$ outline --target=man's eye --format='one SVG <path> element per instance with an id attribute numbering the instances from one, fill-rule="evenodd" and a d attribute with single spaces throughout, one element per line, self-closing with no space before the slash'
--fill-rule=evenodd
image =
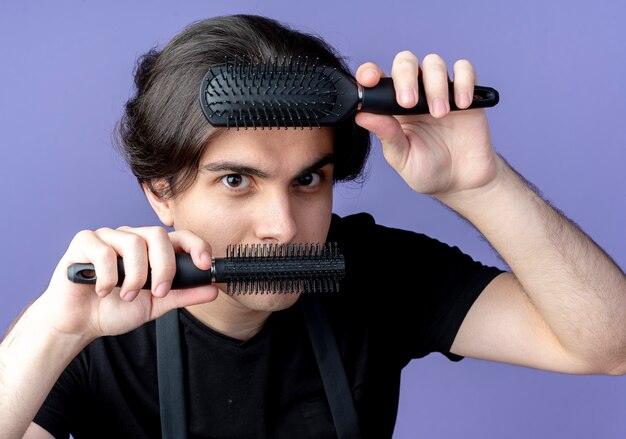
<path id="1" fill-rule="evenodd" d="M 297 179 L 298 184 L 302 186 L 315 186 L 319 184 L 321 179 L 320 175 L 318 173 L 312 172 L 314 173 L 309 173 L 302 176 Z"/>
<path id="2" fill-rule="evenodd" d="M 229 188 L 234 189 L 242 189 L 249 186 L 250 182 L 248 177 L 240 174 L 230 174 L 222 177 L 221 182 Z"/>

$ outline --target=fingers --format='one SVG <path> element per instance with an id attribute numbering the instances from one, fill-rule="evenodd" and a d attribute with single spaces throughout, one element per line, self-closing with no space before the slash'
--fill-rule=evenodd
<path id="1" fill-rule="evenodd" d="M 418 88 L 419 61 L 415 55 L 408 51 L 404 51 L 397 54 L 393 62 L 391 72 L 396 92 L 396 99 L 399 104 L 406 108 L 414 107 L 418 102 L 419 97 Z"/>
<path id="2" fill-rule="evenodd" d="M 398 104 L 406 108 L 414 107 L 420 100 L 418 81 L 420 77 L 423 84 L 431 116 L 438 118 L 446 116 L 450 111 L 449 82 L 448 70 L 444 60 L 438 54 L 430 54 L 424 57 L 420 68 L 419 60 L 411 51 L 404 51 L 397 54 L 393 62 L 391 71 Z M 471 105 L 473 96 L 473 89 L 476 84 L 476 75 L 472 64 L 466 60 L 460 60 L 455 63 L 453 68 L 454 78 L 454 102 L 459 109 L 466 109 Z M 385 76 L 383 70 L 372 62 L 367 62 L 359 67 L 356 74 L 357 81 L 364 86 L 369 87 L 375 86 L 381 78 Z"/>
<path id="3" fill-rule="evenodd" d="M 168 294 L 162 298 L 157 298 L 154 302 L 150 319 L 155 319 L 163 315 L 173 309 L 185 307 L 213 301 L 218 296 L 219 290 L 218 285 L 210 285 L 204 286 L 181 290 L 177 290 L 175 294 Z"/>
<path id="4" fill-rule="evenodd" d="M 358 68 L 355 75 L 357 82 L 364 86 L 368 87 L 372 87 L 376 85 L 379 81 L 381 77 L 385 77 L 384 72 L 375 64 L 371 62 L 366 62 Z"/>
<path id="5" fill-rule="evenodd" d="M 191 232 L 179 231 L 168 234 L 166 230 L 160 227 L 147 227 L 139 228 L 121 227 L 118 229 L 102 228 L 95 231 L 83 231 L 76 235 L 71 247 L 78 248 L 79 256 L 73 258 L 77 262 L 88 262 L 93 263 L 97 276 L 95 289 L 98 295 L 104 297 L 111 292 L 118 282 L 117 260 L 120 255 L 123 260 L 125 276 L 119 292 L 121 299 L 132 302 L 144 287 L 149 275 L 151 282 L 151 294 L 159 298 L 165 297 L 170 290 L 176 271 L 175 251 L 184 251 L 191 254 L 193 262 L 197 267 L 205 270 L 210 268 L 212 259 L 210 246 L 201 238 Z"/>
<path id="6" fill-rule="evenodd" d="M 70 257 L 70 263 L 79 262 L 92 263 L 98 274 L 95 286 L 95 291 L 100 297 L 104 297 L 110 293 L 116 285 L 118 281 L 117 264 L 117 252 L 113 249 L 111 245 L 102 240 L 94 231 L 85 230 L 78 233 L 74 238 L 68 250 L 68 254 L 74 253 L 74 248 L 78 254 L 75 258 Z"/>
<path id="7" fill-rule="evenodd" d="M 111 285 L 110 280 L 115 278 L 115 284 L 118 280 L 117 267 L 117 258 L 119 254 L 123 259 L 125 277 L 120 289 L 120 297 L 125 300 L 132 301 L 143 287 L 147 280 L 149 264 L 147 250 L 147 243 L 142 237 L 136 234 L 108 228 L 100 228 L 93 233 L 108 248 L 106 255 L 106 261 L 99 262 L 91 259 L 97 274 L 97 283 L 104 275 L 108 281 L 106 287 L 112 289 L 115 285 Z M 89 258 L 91 249 L 86 244 L 84 251 Z"/>
<path id="8" fill-rule="evenodd" d="M 425 56 L 423 63 L 423 81 L 427 99 L 431 115 L 436 118 L 441 118 L 448 114 L 450 110 L 449 99 L 448 76 L 446 64 L 440 56 L 432 54 Z"/>
<path id="9" fill-rule="evenodd" d="M 169 293 L 176 269 L 175 251 L 183 251 L 190 254 L 195 265 L 199 268 L 206 270 L 210 268 L 212 259 L 210 246 L 201 238 L 189 231 L 176 231 L 168 234 L 162 227 L 153 227 L 133 228 L 123 227 L 117 230 L 137 235 L 143 239 L 147 248 L 149 264 L 151 275 L 152 294 L 157 297 L 164 297 Z M 125 271 L 127 270 L 126 256 L 123 254 Z M 139 262 L 138 269 L 143 270 L 143 265 Z M 122 288 L 126 288 L 126 279 Z"/>
<path id="10" fill-rule="evenodd" d="M 474 87 L 477 83 L 475 71 L 471 63 L 467 60 L 460 60 L 455 63 L 453 68 L 454 78 L 454 97 L 456 105 L 460 109 L 467 109 L 471 104 L 473 99 Z"/>
<path id="11" fill-rule="evenodd" d="M 143 257 L 147 257 L 146 262 L 150 265 L 144 266 L 141 259 L 129 258 L 128 253 L 121 254 L 124 260 L 124 269 L 126 273 L 126 278 L 122 287 L 122 292 L 127 286 L 134 293 L 139 291 L 134 288 L 139 284 L 128 281 L 128 269 L 132 271 L 133 279 L 139 282 L 143 278 L 143 284 L 139 285 L 139 289 L 143 289 L 149 270 L 151 279 L 151 292 L 157 297 L 164 297 L 170 289 L 176 270 L 176 266 L 174 249 L 166 230 L 160 227 L 151 227 L 139 228 L 121 227 L 116 230 L 123 233 L 124 239 L 133 242 L 135 237 L 143 244 L 143 248 L 138 245 L 137 250 L 141 252 Z M 129 300 L 135 298 L 130 296 Z"/>
<path id="12" fill-rule="evenodd" d="M 362 112 L 356 114 L 355 119 L 356 123 L 374 134 L 380 140 L 383 150 L 384 156 L 388 163 L 397 170 L 401 169 L 406 160 L 406 154 L 408 151 L 408 140 L 398 120 L 392 116 L 388 116 Z"/>
<path id="13" fill-rule="evenodd" d="M 170 239 L 172 244 L 177 252 L 181 251 L 190 254 L 195 265 L 199 268 L 205 270 L 209 269 L 211 267 L 212 259 L 212 250 L 208 243 L 190 231 L 184 230 L 183 230 L 170 233 Z"/>

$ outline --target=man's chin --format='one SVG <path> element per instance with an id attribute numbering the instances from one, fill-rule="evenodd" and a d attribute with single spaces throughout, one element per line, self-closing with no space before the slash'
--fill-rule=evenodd
<path id="1" fill-rule="evenodd" d="M 251 310 L 269 312 L 280 311 L 288 308 L 294 305 L 301 293 L 299 292 L 292 293 L 263 293 L 241 294 L 237 294 L 230 296 L 240 304 Z"/>

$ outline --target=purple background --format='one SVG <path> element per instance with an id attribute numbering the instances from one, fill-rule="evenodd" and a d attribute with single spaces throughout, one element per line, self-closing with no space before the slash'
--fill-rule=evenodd
<path id="1" fill-rule="evenodd" d="M 84 1 L 48 2 L 4 2 L 0 9 L 0 176 L 0 227 L 2 231 L 0 333 L 46 286 L 49 277 L 72 237 L 81 229 L 158 223 L 121 159 L 111 149 L 111 132 L 132 89 L 131 73 L 137 57 L 154 45 L 162 45 L 189 23 L 209 16 L 242 12 L 268 15 L 324 37 L 349 59 L 352 68 L 369 59 L 387 68 L 397 51 L 410 49 L 421 57 L 435 51 L 451 64 L 458 58 L 469 58 L 477 69 L 480 84 L 498 88 L 502 103 L 488 111 L 495 148 L 551 201 L 596 240 L 622 267 L 626 267 L 626 196 L 626 133 L 624 119 L 626 60 L 624 21 L 626 6 L 616 1 L 500 2 L 453 0 L 442 2 L 393 1 L 361 2 L 320 1 L 312 2 L 239 0 L 219 3 L 204 1 L 169 2 L 159 1 L 108 2 L 96 6 Z M 623 377 L 572 376 L 468 359 L 456 364 L 437 354 L 409 365 L 404 372 L 401 405 L 395 438 L 497 438 L 560 437 L 575 438 L 622 438 L 626 436 L 626 382 Z M 369 211 L 383 224 L 417 230 L 458 246 L 486 263 L 502 265 L 473 228 L 430 198 L 413 194 L 388 165 L 376 147 L 369 166 L 370 176 L 364 187 L 337 188 L 335 212 Z"/>

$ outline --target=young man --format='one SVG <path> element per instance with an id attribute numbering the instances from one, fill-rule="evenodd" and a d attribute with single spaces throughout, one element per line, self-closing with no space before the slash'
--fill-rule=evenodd
<path id="1" fill-rule="evenodd" d="M 175 252 L 189 252 L 198 268 L 209 269 L 212 257 L 223 255 L 228 244 L 338 241 L 346 257 L 347 279 L 341 293 L 313 298 L 321 303 L 335 336 L 363 437 L 391 437 L 396 415 L 401 370 L 410 360 L 438 350 L 454 361 L 467 356 L 567 373 L 620 375 L 626 373 L 625 306 L 626 278 L 617 266 L 584 234 L 539 198 L 492 148 L 487 120 L 482 109 L 449 113 L 446 63 L 433 54 L 420 61 L 410 52 L 398 53 L 391 68 L 398 102 L 407 108 L 416 104 L 417 75 L 422 75 L 431 115 L 395 117 L 362 113 L 338 126 L 309 130 L 218 130 L 207 124 L 196 101 L 199 84 L 208 68 L 234 56 L 262 58 L 305 55 L 343 70 L 347 69 L 323 42 L 260 17 L 236 16 L 206 20 L 188 27 L 159 53 L 153 51 L 143 58 L 136 73 L 137 95 L 128 102 L 121 130 L 123 152 L 163 224 L 176 230 L 170 233 L 159 227 L 106 229 L 78 233 L 54 272 L 49 287 L 12 327 L 0 349 L 0 430 L 7 437 L 160 437 L 154 319 L 178 308 L 189 437 L 333 437 L 335 430 L 297 294 L 226 295 L 222 284 L 170 292 Z M 381 227 L 365 214 L 341 218 L 332 215 L 332 183 L 359 176 L 369 149 L 368 130 L 380 138 L 386 159 L 414 191 L 433 195 L 472 222 L 508 262 L 512 273 L 483 266 L 457 250 L 422 235 Z M 469 61 L 454 63 L 454 100 L 461 109 L 468 107 L 476 75 Z M 95 287 L 69 283 L 66 268 L 75 262 L 92 262 L 99 276 Z M 359 67 L 355 78 L 364 86 L 374 86 L 384 73 L 381 68 L 369 62 Z M 126 274 L 122 288 L 117 288 L 116 256 L 123 256 Z M 150 275 L 152 290 L 140 290 Z"/>

